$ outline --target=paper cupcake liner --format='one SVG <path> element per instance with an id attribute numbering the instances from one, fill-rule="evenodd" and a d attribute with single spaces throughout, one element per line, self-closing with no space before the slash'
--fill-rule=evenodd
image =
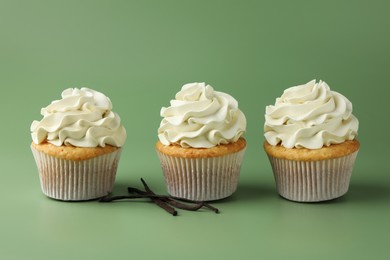
<path id="1" fill-rule="evenodd" d="M 281 159 L 270 156 L 268 156 L 270 160 L 274 174 L 277 190 L 280 195 L 285 198 L 290 200 L 302 202 L 314 202 L 330 200 L 337 198 L 345 194 L 348 190 L 353 167 L 358 151 L 346 156 L 337 158 L 318 161 L 300 161 Z"/>
<path id="2" fill-rule="evenodd" d="M 121 148 L 113 152 L 86 160 L 76 161 L 60 159 L 46 154 L 31 147 L 37 166 L 39 174 L 42 191 L 48 197 L 60 200 L 69 201 L 78 201 L 95 199 L 109 194 L 112 190 L 114 183 L 118 164 L 121 152 Z"/>
<path id="3" fill-rule="evenodd" d="M 241 165 L 246 148 L 238 152 L 218 157 L 204 158 L 183 158 L 166 155 L 157 150 L 158 155 L 165 178 L 168 193 L 175 197 L 198 201 L 205 201 L 216 200 L 228 197 L 236 191 L 239 178 Z"/>

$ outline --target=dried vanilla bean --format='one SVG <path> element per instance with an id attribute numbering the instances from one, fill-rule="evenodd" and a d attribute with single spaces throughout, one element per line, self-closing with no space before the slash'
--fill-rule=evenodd
<path id="1" fill-rule="evenodd" d="M 128 191 L 132 195 L 116 196 L 108 196 L 104 197 L 99 200 L 101 202 L 110 202 L 119 200 L 136 199 L 148 198 L 155 204 L 174 216 L 175 216 L 179 213 L 173 208 L 176 208 L 191 211 L 196 211 L 204 207 L 209 209 L 215 212 L 215 213 L 219 213 L 219 210 L 205 202 L 201 201 L 193 201 L 185 199 L 175 198 L 171 196 L 162 195 L 158 195 L 153 192 L 147 184 L 144 179 L 140 178 L 146 191 L 131 187 L 128 187 Z"/>

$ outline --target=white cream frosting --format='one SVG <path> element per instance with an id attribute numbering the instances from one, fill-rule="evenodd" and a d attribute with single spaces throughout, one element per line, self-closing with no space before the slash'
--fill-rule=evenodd
<path id="1" fill-rule="evenodd" d="M 164 145 L 177 144 L 183 147 L 204 148 L 209 148 L 217 145 L 235 142 L 243 135 L 246 130 L 246 119 L 243 113 L 238 107 L 238 102 L 231 96 L 225 93 L 216 91 L 209 85 L 202 83 L 190 83 L 183 86 L 180 92 L 176 93 L 175 100 L 171 100 L 170 107 L 163 107 L 160 114 L 163 118 L 158 131 L 158 135 L 159 139 Z"/>
<path id="2" fill-rule="evenodd" d="M 344 96 L 334 91 L 331 91 L 328 85 L 323 81 L 317 82 L 314 79 L 306 84 L 293 87 L 286 89 L 281 97 L 276 99 L 275 105 L 266 106 L 264 133 L 265 137 L 269 144 L 274 145 L 280 144 L 287 148 L 301 148 L 318 149 L 324 146 L 341 143 L 347 140 L 353 140 L 357 136 L 358 126 L 358 120 L 352 113 L 352 103 Z"/>
<path id="3" fill-rule="evenodd" d="M 121 124 L 120 116 L 111 110 L 112 106 L 110 99 L 103 94 L 94 90 L 86 88 L 70 88 L 62 91 L 62 99 L 54 101 L 46 107 L 41 109 L 41 113 L 44 118 L 40 121 L 34 121 L 31 125 L 31 134 L 34 143 L 39 144 L 46 140 L 48 142 L 57 146 L 66 145 L 71 145 L 79 147 L 93 147 L 109 145 L 120 147 L 124 145 L 127 136 L 125 129 Z"/>

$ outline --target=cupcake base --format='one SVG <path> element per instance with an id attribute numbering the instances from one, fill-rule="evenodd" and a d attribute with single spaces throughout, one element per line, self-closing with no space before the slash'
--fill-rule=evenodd
<path id="1" fill-rule="evenodd" d="M 354 162 L 358 153 L 357 151 L 349 155 L 338 158 L 319 161 L 296 161 L 277 158 L 269 156 L 270 161 L 273 169 L 276 186 L 278 193 L 283 197 L 289 200 L 301 202 L 316 202 L 330 200 L 340 197 L 345 194 L 348 190 Z"/>
<path id="2" fill-rule="evenodd" d="M 69 160 L 55 157 L 38 150 L 32 145 L 31 147 L 37 166 L 39 174 L 42 192 L 47 196 L 54 199 L 66 201 L 76 201 L 91 200 L 105 196 L 111 192 L 114 184 L 118 164 L 121 152 L 121 147 L 112 152 L 84 160 Z"/>
<path id="3" fill-rule="evenodd" d="M 222 199 L 230 196 L 236 191 L 239 178 L 241 165 L 245 151 L 246 143 L 244 139 L 240 139 L 238 143 L 233 144 L 229 148 L 229 144 L 212 150 L 191 148 L 184 148 L 172 146 L 164 147 L 161 143 L 157 143 L 157 152 L 165 179 L 168 193 L 173 197 L 182 198 L 195 201 L 209 201 Z M 188 155 L 187 157 L 179 157 L 176 152 Z M 205 155 L 213 154 L 212 158 Z M 218 156 L 222 150 L 223 154 Z M 185 150 L 181 153 L 180 149 Z"/>

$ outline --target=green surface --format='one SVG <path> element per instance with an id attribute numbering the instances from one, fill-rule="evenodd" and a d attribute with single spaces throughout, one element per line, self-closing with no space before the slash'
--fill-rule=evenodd
<path id="1" fill-rule="evenodd" d="M 389 128 L 388 120 L 390 40 L 390 3 L 384 1 L 5 1 L 0 0 L 0 25 L 1 149 L 0 194 L 1 198 L 0 229 L 0 259 L 253 259 L 260 256 L 266 259 L 388 259 L 390 251 L 390 171 L 388 162 Z M 141 187 L 139 177 L 144 177 L 155 191 L 165 193 L 164 180 L 154 148 L 161 106 L 166 106 L 183 84 L 196 81 L 206 81 L 216 89 L 232 94 L 238 101 L 248 120 L 247 139 L 249 144 L 243 166 L 238 191 L 229 199 L 214 203 L 223 212 L 218 215 L 209 211 L 193 212 L 180 211 L 178 217 L 172 217 L 154 205 L 146 202 L 129 202 L 102 204 L 97 202 L 65 203 L 48 199 L 41 193 L 37 171 L 29 146 L 31 141 L 29 130 L 32 120 L 41 118 L 39 111 L 51 101 L 59 98 L 62 90 L 69 87 L 90 87 L 105 93 L 110 97 L 128 132 L 128 138 L 120 163 L 114 194 L 124 194 L 127 186 Z M 362 144 L 352 177 L 349 193 L 340 199 L 325 203 L 307 204 L 290 202 L 277 196 L 270 166 L 261 146 L 264 109 L 288 87 L 306 82 L 314 78 L 325 80 L 332 88 L 348 97 L 354 103 L 354 113 L 360 121 L 359 138 Z"/>

